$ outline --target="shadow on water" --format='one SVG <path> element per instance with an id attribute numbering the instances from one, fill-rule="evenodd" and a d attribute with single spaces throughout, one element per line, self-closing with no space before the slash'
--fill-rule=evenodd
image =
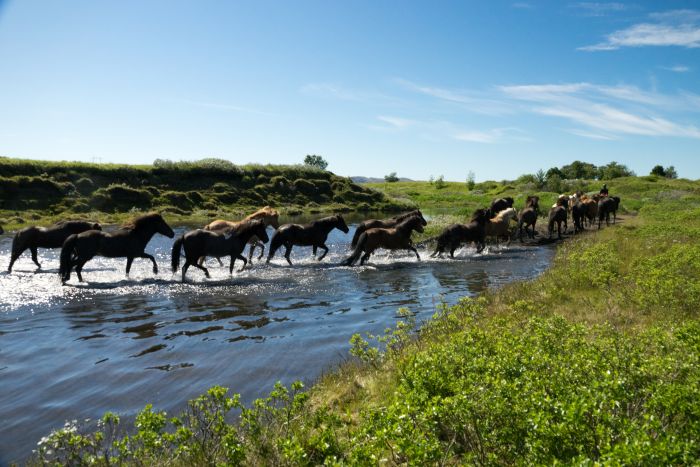
<path id="1" fill-rule="evenodd" d="M 532 278 L 547 268 L 554 249 L 513 246 L 476 254 L 472 248 L 459 249 L 456 259 L 430 259 L 423 250 L 419 262 L 412 253 L 377 254 L 363 267 L 341 267 L 337 264 L 349 254 L 348 236 L 334 230 L 329 239 L 330 254 L 320 263 L 312 257 L 310 248 L 294 248 L 291 267 L 279 254 L 270 265 L 255 260 L 253 267 L 229 276 L 228 268 L 210 264 L 211 280 L 198 271 L 189 274 L 186 284 L 168 270 L 172 241 L 156 235 L 147 250 L 156 257 L 162 272 L 154 277 L 147 261 L 135 262 L 130 277 L 125 277 L 123 259 L 94 258 L 83 272 L 87 283 L 78 283 L 75 277 L 64 287 L 57 278 L 58 250 L 39 250 L 44 269 L 35 274 L 28 256 L 21 258 L 14 273 L 0 273 L 0 372 L 4 387 L 0 395 L 0 465 L 25 458 L 40 438 L 69 419 L 97 418 L 108 410 L 131 416 L 148 403 L 172 413 L 182 409 L 186 402 L 217 383 L 240 393 L 245 402 L 267 394 L 276 380 L 286 384 L 298 379 L 310 382 L 347 356 L 349 336 L 357 332 L 379 333 L 396 323 L 398 307 L 407 307 L 420 320 L 430 318 L 439 302 L 455 303 L 458 299 L 512 281 Z M 0 265 L 9 261 L 9 237 L 0 237 Z"/>

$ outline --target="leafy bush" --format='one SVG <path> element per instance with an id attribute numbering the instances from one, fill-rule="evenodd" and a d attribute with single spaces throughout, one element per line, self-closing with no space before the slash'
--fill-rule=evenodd
<path id="1" fill-rule="evenodd" d="M 90 199 L 90 205 L 95 208 L 106 212 L 121 211 L 128 210 L 132 208 L 146 209 L 151 207 L 151 202 L 153 197 L 150 192 L 144 189 L 138 189 L 123 185 L 111 185 L 106 188 L 100 188 L 93 193 Z"/>
<path id="2" fill-rule="evenodd" d="M 86 196 L 92 193 L 95 189 L 95 184 L 90 178 L 86 177 L 81 177 L 75 182 L 75 186 L 78 192 L 82 195 Z"/>

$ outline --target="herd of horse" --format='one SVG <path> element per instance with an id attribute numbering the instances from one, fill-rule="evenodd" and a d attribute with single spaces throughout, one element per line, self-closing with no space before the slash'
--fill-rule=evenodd
<path id="1" fill-rule="evenodd" d="M 202 228 L 187 232 L 174 241 L 171 253 L 171 265 L 173 273 L 178 271 L 183 250 L 185 262 L 182 268 L 183 283 L 189 267 L 199 268 L 210 278 L 205 262 L 207 257 L 215 257 L 223 267 L 221 258 L 230 257 L 229 272 L 233 272 L 235 261 L 239 258 L 243 263 L 242 270 L 252 263 L 253 253 L 258 248 L 262 248 L 258 260 L 263 257 L 266 243 L 270 242 L 267 264 L 281 247 L 285 247 L 284 258 L 292 266 L 290 256 L 293 246 L 310 246 L 315 258 L 319 249 L 324 251 L 316 259 L 321 260 L 330 252 L 326 242 L 331 230 L 336 229 L 347 234 L 349 229 L 340 213 L 305 224 L 279 224 L 279 211 L 267 206 L 237 222 L 217 220 Z M 134 258 L 145 258 L 152 262 L 154 275 L 158 273 L 157 261 L 144 251 L 152 237 L 157 233 L 174 239 L 175 233 L 159 213 L 148 213 L 134 219 L 114 232 L 104 232 L 99 223 L 80 221 L 61 221 L 48 228 L 31 226 L 16 232 L 13 239 L 8 274 L 23 252 L 30 249 L 32 261 L 41 269 L 37 256 L 37 248 L 60 248 L 59 275 L 63 285 L 69 280 L 73 270 L 81 283 L 83 266 L 95 256 L 126 258 L 126 273 L 128 277 Z M 462 244 L 474 243 L 478 253 L 485 248 L 487 237 L 510 242 L 513 236 L 511 222 L 517 220 L 515 232 L 522 243 L 523 231 L 530 238 L 534 238 L 536 224 L 540 211 L 538 196 L 528 196 L 523 210 L 517 212 L 513 206 L 514 200 L 510 197 L 495 199 L 488 208 L 477 209 L 467 224 L 453 223 L 435 238 L 436 247 L 431 257 L 439 256 L 448 251 L 451 258 Z M 410 250 L 420 261 L 420 256 L 411 238 L 412 232 L 423 232 L 427 222 L 419 209 L 389 218 L 365 220 L 358 225 L 351 241 L 352 252 L 340 265 L 352 266 L 359 260 L 362 266 L 377 249 Z M 568 230 L 568 217 L 570 212 L 574 223 L 574 233 L 584 230 L 586 221 L 591 227 L 597 217 L 599 229 L 604 219 L 608 226 L 611 213 L 615 223 L 620 197 L 598 195 L 588 196 L 579 192 L 571 195 L 561 195 L 549 211 L 548 234 L 551 239 L 556 224 L 558 237 Z M 269 225 L 276 230 L 271 240 L 266 232 Z M 248 259 L 242 253 L 249 244 Z"/>

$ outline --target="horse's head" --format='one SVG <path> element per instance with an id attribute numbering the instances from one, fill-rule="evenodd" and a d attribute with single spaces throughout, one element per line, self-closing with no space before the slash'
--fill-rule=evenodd
<path id="1" fill-rule="evenodd" d="M 101 231 L 102 229 L 101 224 L 99 223 L 93 223 L 91 227 L 91 230 L 96 230 Z"/>
<path id="2" fill-rule="evenodd" d="M 169 238 L 173 238 L 175 234 L 171 227 L 169 226 L 160 214 L 156 214 L 154 218 L 154 225 L 157 233 L 159 233 Z"/>
<path id="3" fill-rule="evenodd" d="M 420 233 L 424 232 L 423 226 L 427 224 L 422 216 L 422 215 L 417 215 L 410 217 L 403 222 L 403 225 L 412 230 L 414 230 Z"/>
<path id="4" fill-rule="evenodd" d="M 420 219 L 422 225 L 425 226 L 427 225 L 427 222 L 423 216 L 421 211 L 419 210 L 415 210 L 414 213 L 414 217 L 416 217 L 419 219 Z"/>
<path id="5" fill-rule="evenodd" d="M 251 222 L 251 227 L 256 236 L 264 243 L 266 243 L 270 240 L 266 230 L 266 222 L 263 220 L 255 220 Z"/>
<path id="6" fill-rule="evenodd" d="M 472 216 L 471 221 L 476 222 L 480 224 L 484 224 L 490 219 L 491 215 L 491 210 L 487 208 L 482 208 L 484 209 L 479 209 L 475 210 Z"/>
<path id="7" fill-rule="evenodd" d="M 274 214 L 270 214 L 265 220 L 266 224 L 271 226 L 275 229 L 278 229 L 280 225 L 279 220 L 279 213 L 276 211 L 274 211 Z"/>
<path id="8" fill-rule="evenodd" d="M 349 231 L 349 229 L 342 215 L 338 214 L 334 217 L 336 217 L 336 222 L 335 227 L 347 234 Z"/>

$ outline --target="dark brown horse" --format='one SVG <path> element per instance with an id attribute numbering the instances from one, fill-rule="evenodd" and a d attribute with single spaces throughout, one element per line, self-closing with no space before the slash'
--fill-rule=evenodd
<path id="1" fill-rule="evenodd" d="M 580 232 L 584 230 L 583 222 L 585 218 L 587 208 L 580 200 L 573 205 L 572 210 L 572 217 L 574 224 L 574 233 Z"/>
<path id="2" fill-rule="evenodd" d="M 381 220 L 375 219 L 369 219 L 364 221 L 358 225 L 351 241 L 351 247 L 355 247 L 361 234 L 368 229 L 373 228 L 393 228 L 408 218 L 414 216 L 420 217 L 423 226 L 427 225 L 427 224 L 420 210 L 415 210 L 403 214 L 386 219 Z"/>
<path id="3" fill-rule="evenodd" d="M 37 248 L 60 248 L 64 242 L 70 235 L 84 232 L 90 230 L 101 230 L 100 224 L 96 223 L 81 221 L 61 221 L 47 228 L 33 226 L 27 227 L 17 232 L 13 238 L 10 263 L 7 272 L 11 272 L 13 265 L 23 252 L 30 249 L 33 262 L 40 268 L 42 267 L 37 258 Z"/>
<path id="4" fill-rule="evenodd" d="M 613 216 L 613 223 L 617 222 L 616 221 L 616 212 L 619 207 L 620 198 L 616 196 L 610 197 L 603 197 L 598 203 L 598 227 L 600 230 L 603 219 L 605 219 L 607 225 L 609 225 L 610 215 L 612 212 Z"/>
<path id="5" fill-rule="evenodd" d="M 182 247 L 184 247 L 186 261 L 182 269 L 182 279 L 184 283 L 186 272 L 190 265 L 202 270 L 208 279 L 210 276 L 209 271 L 202 265 L 198 264 L 199 257 L 208 256 L 213 256 L 217 257 L 230 256 L 229 272 L 232 273 L 236 259 L 241 259 L 243 263 L 242 271 L 248 262 L 242 253 L 249 241 L 254 237 L 266 243 L 269 239 L 266 230 L 266 223 L 262 220 L 251 220 L 240 223 L 235 232 L 220 233 L 199 229 L 188 232 L 174 242 L 172 250 L 172 269 L 173 273 L 177 271 Z"/>
<path id="6" fill-rule="evenodd" d="M 514 201 L 513 197 L 505 197 L 503 198 L 499 198 L 493 200 L 489 209 L 489 218 L 493 218 L 500 212 L 506 209 L 513 207 Z"/>
<path id="7" fill-rule="evenodd" d="M 356 246 L 351 255 L 340 264 L 351 267 L 361 256 L 360 265 L 363 265 L 377 248 L 383 248 L 391 250 L 404 249 L 413 251 L 420 262 L 420 257 L 410 238 L 412 231 L 423 232 L 423 220 L 422 216 L 409 216 L 402 222 L 392 228 L 372 228 L 368 229 L 361 234 Z"/>
<path id="8" fill-rule="evenodd" d="M 324 249 L 323 253 L 318 259 L 319 262 L 325 257 L 329 250 L 325 243 L 330 231 L 336 228 L 347 234 L 349 230 L 342 216 L 340 214 L 320 219 L 304 225 L 296 224 L 286 224 L 279 227 L 273 237 L 270 245 L 267 263 L 269 263 L 279 248 L 284 245 L 286 249 L 284 256 L 291 266 L 290 256 L 293 245 L 308 246 L 313 246 L 313 255 L 315 256 L 318 248 Z"/>
<path id="9" fill-rule="evenodd" d="M 442 257 L 442 253 L 449 248 L 450 257 L 454 259 L 454 251 L 463 243 L 475 242 L 477 248 L 477 252 L 481 252 L 485 246 L 485 237 L 486 225 L 489 220 L 490 209 L 479 209 L 474 212 L 469 224 L 453 224 L 446 228 L 440 235 L 437 240 L 436 250 L 431 255 L 431 257 Z"/>
<path id="10" fill-rule="evenodd" d="M 539 212 L 539 196 L 528 196 L 526 200 L 525 208 L 519 213 L 518 226 L 519 238 L 522 243 L 522 231 L 524 225 L 525 231 L 529 238 L 534 238 L 536 223 Z M 528 226 L 532 226 L 532 231 L 528 232 Z"/>
<path id="11" fill-rule="evenodd" d="M 563 205 L 556 205 L 551 208 L 549 214 L 548 233 L 550 240 L 553 233 L 555 222 L 557 226 L 558 238 L 561 239 L 562 235 L 561 224 L 563 223 L 565 227 L 563 232 L 567 233 L 566 232 L 568 228 L 567 217 L 567 208 Z"/>
<path id="12" fill-rule="evenodd" d="M 78 234 L 70 235 L 64 243 L 61 252 L 59 274 L 63 283 L 67 282 L 70 278 L 71 271 L 74 267 L 79 280 L 83 281 L 81 273 L 84 264 L 96 255 L 107 257 L 127 257 L 126 272 L 128 276 L 134 258 L 149 258 L 153 264 L 153 273 L 158 274 L 158 268 L 154 257 L 144 252 L 146 246 L 154 234 L 159 233 L 170 238 L 174 237 L 173 231 L 159 213 L 149 213 L 136 218 L 132 221 L 113 233 L 107 233 L 97 230 L 91 230 Z"/>

